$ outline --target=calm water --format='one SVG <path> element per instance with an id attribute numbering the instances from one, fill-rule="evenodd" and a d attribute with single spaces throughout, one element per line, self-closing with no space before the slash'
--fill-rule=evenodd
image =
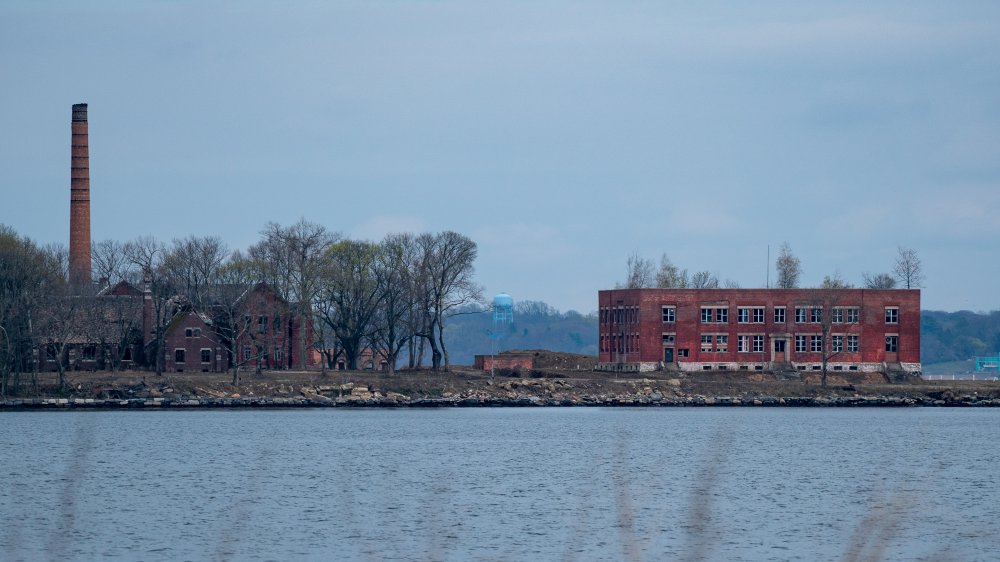
<path id="1" fill-rule="evenodd" d="M 879 558 L 898 560 L 1000 560 L 1000 409 L 523 409 L 220 411 L 11 413 L 0 414 L 3 477 L 0 486 L 0 559 L 284 560 L 297 559 L 425 560 L 663 560 L 841 560 Z"/>

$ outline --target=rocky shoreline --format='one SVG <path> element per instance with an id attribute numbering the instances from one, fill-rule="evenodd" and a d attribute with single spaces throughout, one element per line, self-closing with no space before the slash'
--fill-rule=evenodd
<path id="1" fill-rule="evenodd" d="M 245 375 L 237 387 L 228 376 L 214 373 L 165 373 L 161 375 L 140 371 L 116 373 L 70 373 L 61 387 L 54 373 L 41 373 L 32 387 L 21 385 L 21 394 L 0 398 L 0 411 L 133 410 L 233 409 L 240 408 L 428 408 L 469 407 L 1000 407 L 1000 381 L 927 381 L 917 377 L 895 382 L 881 375 L 866 373 L 833 375 L 824 387 L 818 377 L 787 380 L 774 374 L 725 372 L 705 373 L 656 372 L 628 378 L 582 369 L 563 369 L 498 371 L 495 375 L 469 368 L 454 368 L 449 371 L 416 370 L 393 373 L 354 371 L 270 371 Z"/>
<path id="2" fill-rule="evenodd" d="M 668 395 L 649 387 L 633 392 L 624 393 L 578 394 L 570 391 L 560 392 L 554 388 L 558 382 L 528 380 L 519 385 L 523 389 L 534 389 L 541 392 L 512 391 L 509 384 L 497 387 L 497 392 L 472 391 L 446 394 L 439 397 L 413 397 L 395 392 L 384 393 L 359 385 L 324 386 L 303 388 L 295 396 L 164 396 L 117 399 L 113 398 L 29 398 L 0 401 L 0 410 L 159 410 L 250 408 L 306 408 L 329 407 L 366 408 L 512 407 L 1000 407 L 1000 397 L 945 393 L 939 396 L 915 396 L 880 394 L 835 394 L 812 396 L 773 396 L 747 393 L 741 396 L 716 396 L 675 392 Z"/>

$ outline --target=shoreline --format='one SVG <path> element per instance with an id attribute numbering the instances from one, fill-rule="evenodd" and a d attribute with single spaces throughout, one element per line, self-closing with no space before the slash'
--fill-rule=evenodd
<path id="1" fill-rule="evenodd" d="M 606 407 L 694 408 L 707 407 L 798 408 L 943 407 L 1000 407 L 1000 398 L 981 398 L 974 396 L 963 396 L 945 400 L 928 398 L 920 399 L 896 396 L 858 396 L 846 397 L 833 395 L 825 397 L 802 396 L 792 397 L 772 397 L 690 396 L 685 398 L 649 399 L 619 397 L 603 399 L 589 397 L 579 400 L 527 397 L 513 399 L 503 398 L 424 398 L 402 401 L 389 398 L 375 398 L 358 400 L 274 397 L 232 398 L 143 398 L 123 399 L 45 398 L 12 399 L 0 402 L 0 411 L 49 411 L 116 410 L 139 411 L 162 410 L 274 409 L 315 408 L 375 409 L 502 408 L 569 407 L 573 408 Z"/>
<path id="2" fill-rule="evenodd" d="M 40 374 L 37 386 L 29 387 L 22 381 L 21 394 L 0 399 L 0 411 L 243 409 L 248 408 L 378 408 L 539 407 L 1000 407 L 1000 381 L 927 381 L 916 377 L 892 384 L 882 375 L 865 374 L 832 376 L 826 387 L 813 378 L 789 379 L 767 373 L 644 373 L 642 377 L 622 378 L 593 371 L 569 369 L 514 371 L 494 376 L 465 367 L 447 371 L 413 370 L 392 374 L 367 371 L 273 371 L 245 375 L 239 386 L 234 386 L 226 375 L 211 373 L 165 373 L 161 375 L 138 371 L 122 373 L 68 372 L 65 387 L 60 391 L 55 374 Z"/>

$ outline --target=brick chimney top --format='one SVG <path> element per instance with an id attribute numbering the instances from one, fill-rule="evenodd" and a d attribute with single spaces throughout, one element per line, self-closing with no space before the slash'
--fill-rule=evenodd
<path id="1" fill-rule="evenodd" d="M 87 107 L 88 107 L 86 103 L 82 103 L 80 104 L 74 104 L 72 107 L 72 122 L 87 122 Z"/>

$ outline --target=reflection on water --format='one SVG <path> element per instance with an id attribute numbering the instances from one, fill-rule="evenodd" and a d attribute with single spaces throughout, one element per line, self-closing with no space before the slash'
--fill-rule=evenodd
<path id="1" fill-rule="evenodd" d="M 995 560 L 1000 545 L 992 529 L 999 520 L 1000 411 L 981 409 L 522 409 L 219 411 L 8 413 L 0 415 L 0 436 L 6 476 L 0 489 L 0 550 L 6 559 L 269 560 L 273 559 L 626 560 L 860 560 Z"/>

